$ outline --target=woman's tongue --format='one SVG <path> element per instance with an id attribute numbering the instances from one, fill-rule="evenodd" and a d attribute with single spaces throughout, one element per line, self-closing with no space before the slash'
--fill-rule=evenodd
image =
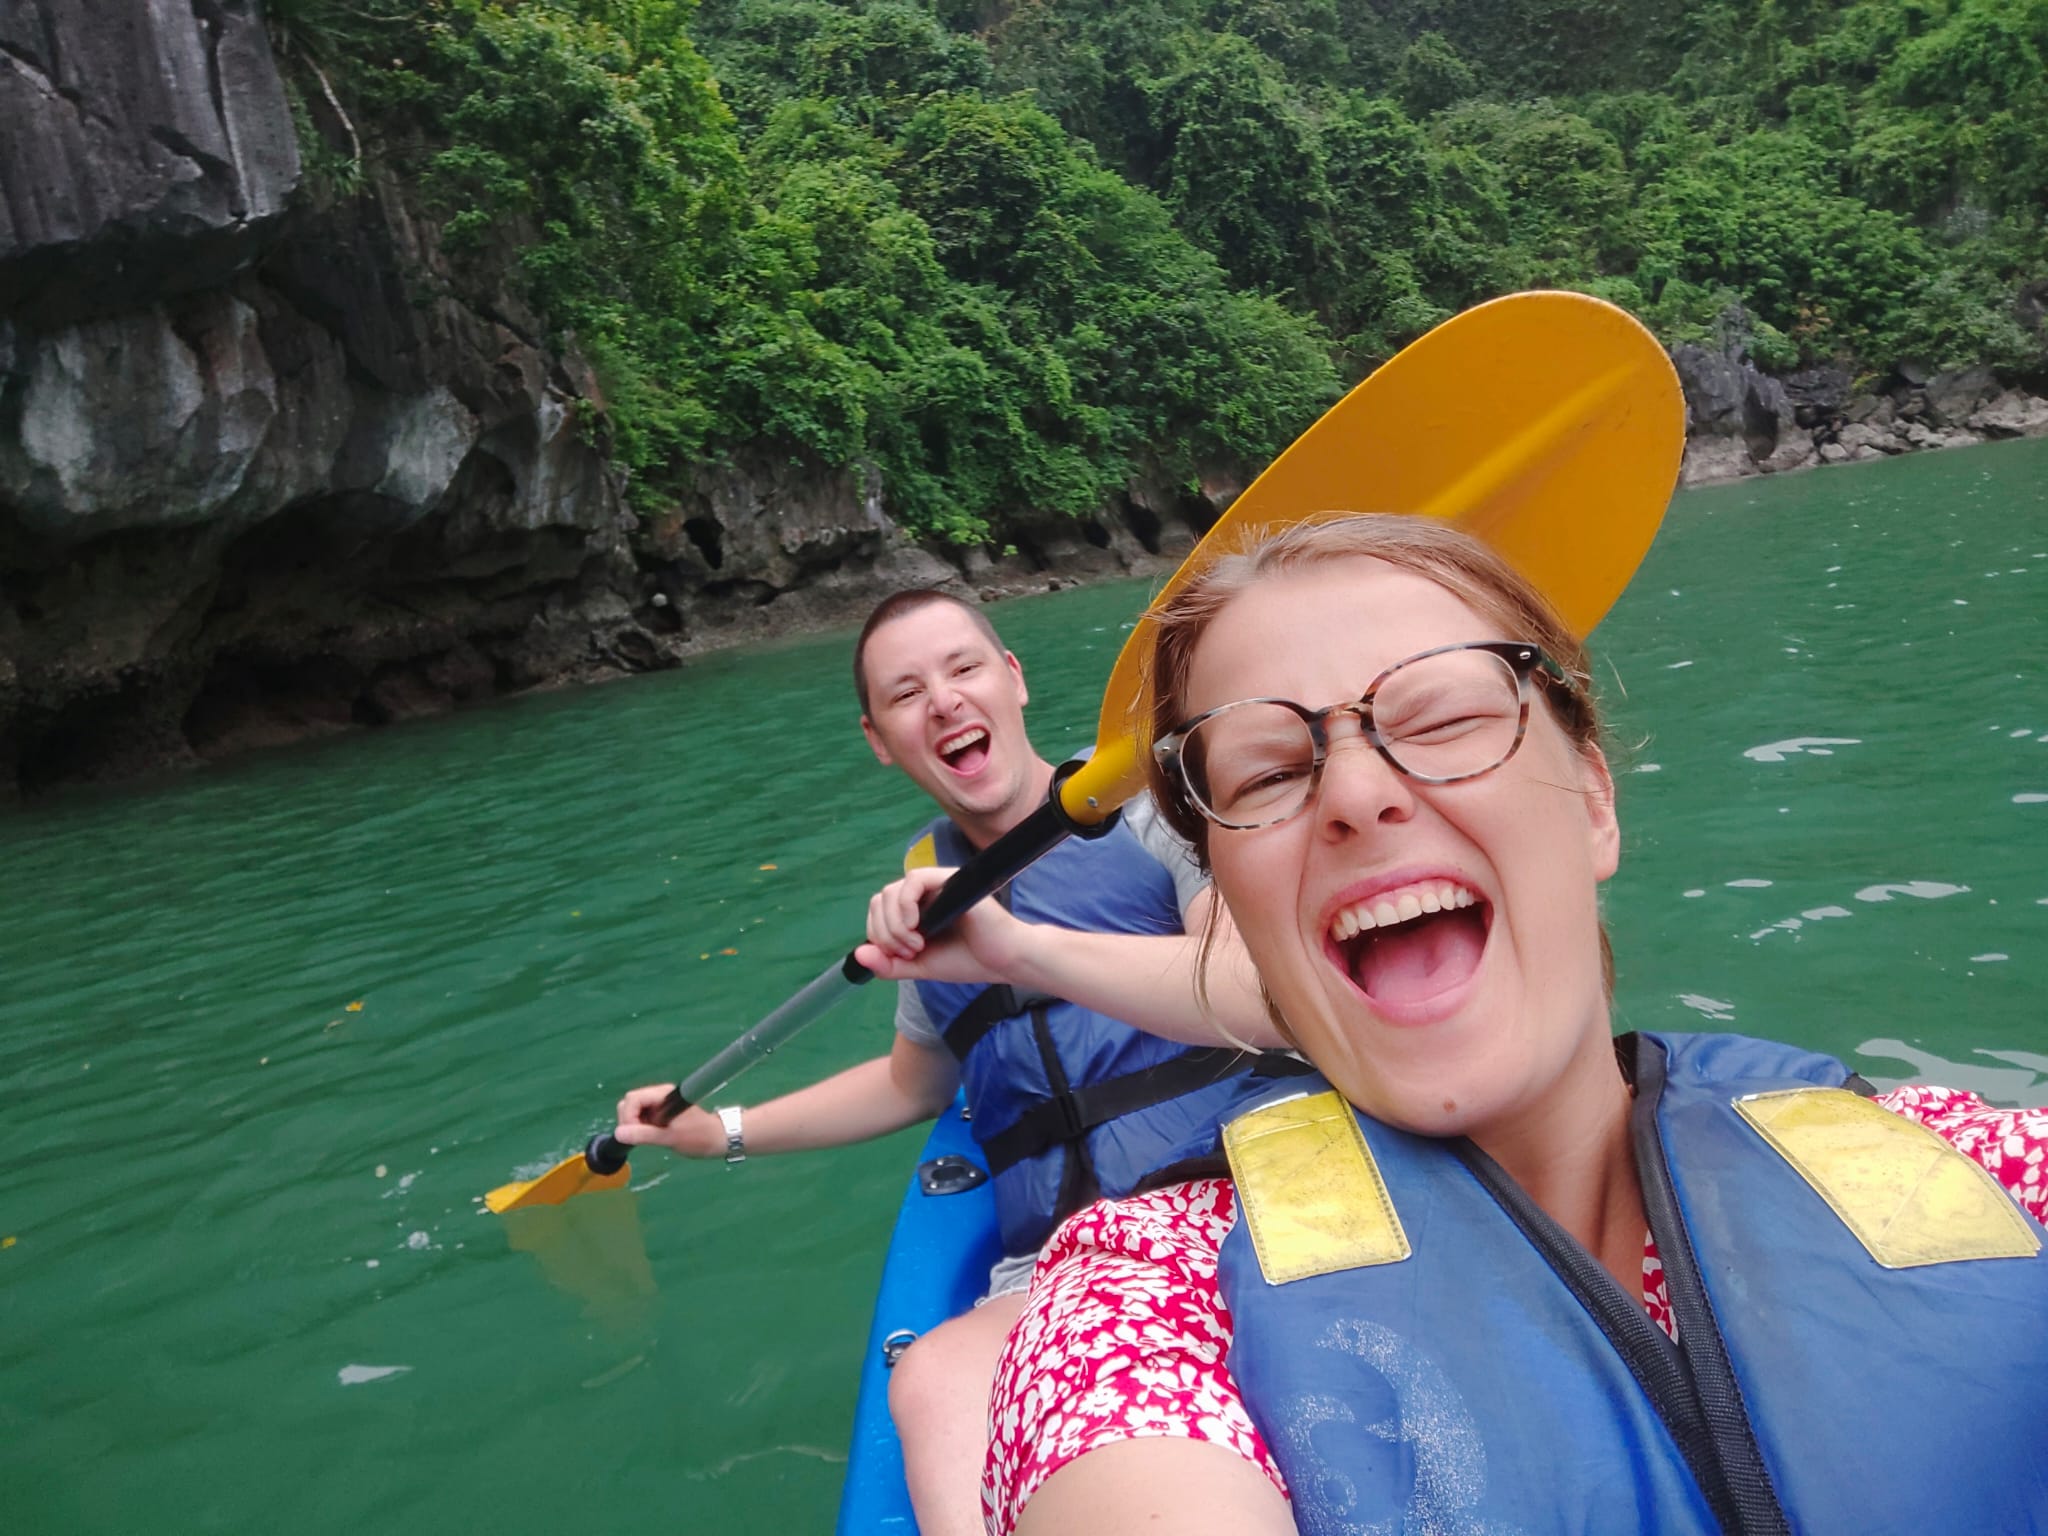
<path id="1" fill-rule="evenodd" d="M 1425 916 L 1360 936 L 1352 964 L 1354 981 L 1375 1001 L 1395 1008 L 1426 1001 L 1469 979 L 1477 969 L 1486 942 L 1486 926 L 1479 907 Z"/>

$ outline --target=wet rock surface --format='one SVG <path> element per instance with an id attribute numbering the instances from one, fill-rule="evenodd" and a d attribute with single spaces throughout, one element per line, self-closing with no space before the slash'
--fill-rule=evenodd
<path id="1" fill-rule="evenodd" d="M 253 0 L 129 0 L 114 13 L 86 5 L 30 0 L 0 10 L 0 122 L 8 126 L 0 156 L 0 240 L 13 300 L 48 317 L 63 317 L 121 304 L 135 287 L 192 290 L 219 281 L 243 265 L 280 220 L 300 176 L 300 159 L 286 100 Z"/>
<path id="2" fill-rule="evenodd" d="M 1815 367 L 1777 379 L 1749 361 L 1738 324 L 1718 349 L 1682 344 L 1671 352 L 1688 400 L 1688 441 L 1680 483 L 1688 486 L 1825 464 L 1865 461 L 1912 451 L 1966 446 L 1997 439 L 2048 435 L 2048 399 L 2002 381 L 1994 370 L 1982 366 L 1942 373 L 1910 366 L 1857 390 L 1845 370 Z"/>

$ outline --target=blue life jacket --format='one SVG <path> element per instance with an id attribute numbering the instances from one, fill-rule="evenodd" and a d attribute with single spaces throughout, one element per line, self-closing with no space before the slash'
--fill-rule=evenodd
<path id="1" fill-rule="evenodd" d="M 1631 1132 L 1651 1229 L 1662 1258 L 1680 1338 L 1675 1346 L 1622 1287 L 1470 1141 L 1420 1138 L 1356 1117 L 1412 1249 L 1408 1258 L 1273 1284 L 1264 1279 L 1244 1212 L 1223 1247 L 1219 1281 L 1236 1325 L 1229 1365 L 1288 1482 L 1302 1536 L 1379 1532 L 1591 1533 L 2044 1531 L 2048 1514 L 2048 1258 L 1978 1258 L 1885 1269 L 1794 1167 L 1732 1108 L 1737 1096 L 1811 1086 L 1869 1088 L 1833 1059 L 1739 1036 L 1640 1034 L 1616 1042 L 1638 1091 Z"/>
<path id="2" fill-rule="evenodd" d="M 1199 1048 L 1170 1042 L 1068 1001 L 1017 992 L 1004 984 L 916 982 L 923 1008 L 961 1064 L 972 1127 L 992 1173 L 1004 1251 L 1013 1256 L 1036 1252 L 1062 1218 L 1101 1196 L 1119 1197 L 1170 1163 L 1183 1147 L 1212 1139 L 1221 1110 L 1241 1099 L 1240 1086 L 1255 1060 L 1232 1048 Z M 1184 931 L 1171 875 L 1122 822 L 1099 839 L 1067 839 L 1016 878 L 1001 897 L 1018 917 L 1081 932 L 1165 935 Z M 974 850 L 951 820 L 939 818 L 928 826 L 940 864 L 963 864 Z"/>

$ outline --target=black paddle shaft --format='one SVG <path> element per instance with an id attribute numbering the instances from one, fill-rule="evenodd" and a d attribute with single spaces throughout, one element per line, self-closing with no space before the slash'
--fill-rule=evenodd
<path id="1" fill-rule="evenodd" d="M 1058 796 L 1061 784 L 1080 766 L 1078 759 L 1056 769 L 1046 803 L 959 868 L 921 912 L 920 932 L 936 938 L 973 906 L 995 893 L 1069 837 L 1096 838 L 1107 834 L 1117 823 L 1116 811 L 1090 825 L 1071 818 Z M 735 1048 L 766 1032 L 772 1023 L 836 981 L 848 986 L 864 983 L 874 975 L 849 951 L 840 965 L 826 972 L 735 1042 Z M 583 1154 L 592 1173 L 610 1175 L 625 1166 L 631 1149 L 607 1131 L 593 1135 Z M 650 1123 L 664 1128 L 691 1105 L 679 1084 L 656 1109 Z M 752 1061 L 745 1061 L 736 1071 L 701 1089 L 700 1093 L 714 1093 Z"/>

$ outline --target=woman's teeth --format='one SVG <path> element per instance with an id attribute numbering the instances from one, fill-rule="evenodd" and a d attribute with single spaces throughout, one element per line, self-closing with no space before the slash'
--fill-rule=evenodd
<path id="1" fill-rule="evenodd" d="M 1471 891 L 1451 881 L 1421 882 L 1341 910 L 1332 921 L 1329 930 L 1332 940 L 1343 942 L 1364 931 L 1401 924 L 1423 915 L 1473 906 L 1480 899 Z"/>

